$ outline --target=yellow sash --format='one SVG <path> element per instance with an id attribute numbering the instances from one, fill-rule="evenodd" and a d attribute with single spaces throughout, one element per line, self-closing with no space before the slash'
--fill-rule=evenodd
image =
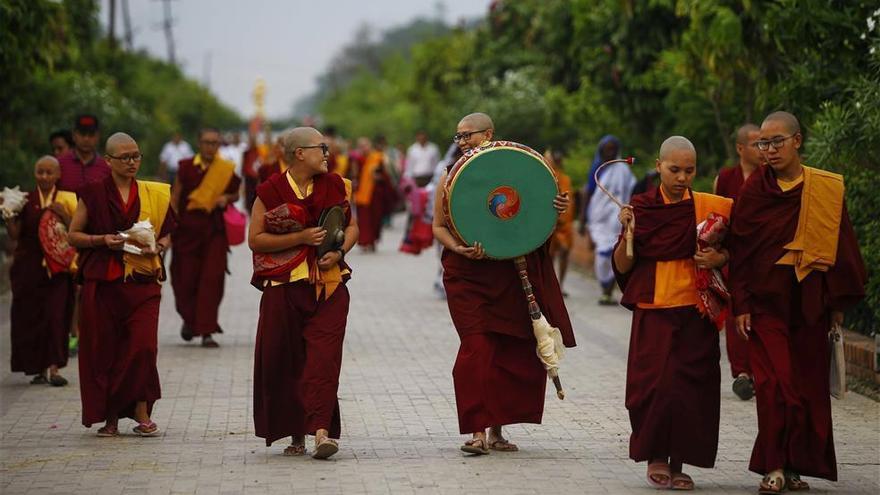
<path id="1" fill-rule="evenodd" d="M 843 176 L 815 168 L 803 166 L 803 186 L 798 224 L 793 240 L 785 246 L 786 252 L 775 264 L 782 265 L 793 265 L 798 281 L 802 281 L 813 270 L 825 272 L 836 263 L 836 258 L 845 189 Z"/>
<path id="2" fill-rule="evenodd" d="M 639 303 L 638 307 L 647 309 L 654 308 L 664 308 L 696 305 L 699 301 L 696 289 L 696 279 L 694 269 L 694 262 L 692 258 L 656 262 L 655 275 L 655 286 L 653 303 Z M 715 213 L 725 216 L 729 221 L 734 200 L 711 194 L 695 192 L 693 194 L 696 222 L 697 226 L 708 218 L 709 213 Z M 661 194 L 665 203 L 669 202 L 661 188 Z M 690 195 L 686 192 L 682 199 L 688 199 Z M 695 229 L 693 236 L 697 234 Z"/>
<path id="3" fill-rule="evenodd" d="M 170 203 L 170 184 L 146 181 L 137 181 L 138 197 L 140 204 L 140 211 L 138 217 L 138 221 L 150 220 L 154 230 L 154 234 L 157 238 L 167 214 Z M 154 275 L 159 278 L 162 271 L 162 265 L 159 255 L 137 255 L 125 252 L 123 256 L 124 270 L 124 279 L 128 279 L 134 273 L 149 275 Z"/>
<path id="4" fill-rule="evenodd" d="M 235 164 L 220 157 L 216 156 L 211 164 L 206 166 L 207 170 L 201 182 L 190 194 L 188 198 L 187 210 L 202 210 L 208 212 L 213 211 L 216 205 L 218 199 L 225 191 L 234 173 Z M 193 163 L 197 166 L 205 166 L 200 155 L 196 155 Z"/>
<path id="5" fill-rule="evenodd" d="M 57 191 L 55 198 L 55 202 L 59 203 L 63 206 L 65 211 L 71 219 L 76 211 L 78 199 L 75 193 L 68 191 Z"/>
<path id="6" fill-rule="evenodd" d="M 378 151 L 373 151 L 365 159 L 361 170 L 359 174 L 359 182 L 358 189 L 353 196 L 356 204 L 362 206 L 370 205 L 375 185 L 375 173 L 382 164 L 383 153 Z"/>

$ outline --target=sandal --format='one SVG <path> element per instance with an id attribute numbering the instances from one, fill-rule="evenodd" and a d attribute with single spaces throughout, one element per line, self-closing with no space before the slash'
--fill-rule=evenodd
<path id="1" fill-rule="evenodd" d="M 305 455 L 306 451 L 305 445 L 294 445 L 292 444 L 284 449 L 282 455 L 287 456 L 301 456 Z"/>
<path id="2" fill-rule="evenodd" d="M 515 452 L 519 450 L 517 445 L 511 443 L 507 440 L 501 437 L 500 439 L 489 442 L 489 449 L 501 452 Z"/>
<path id="3" fill-rule="evenodd" d="M 96 436 L 104 438 L 111 437 L 115 437 L 119 435 L 118 427 L 115 425 L 106 425 L 98 429 Z"/>
<path id="4" fill-rule="evenodd" d="M 801 480 L 800 475 L 792 471 L 786 470 L 784 473 L 785 481 L 785 485 L 789 491 L 810 491 L 810 485 L 806 482 Z"/>
<path id="5" fill-rule="evenodd" d="M 671 474 L 669 464 L 666 462 L 661 461 L 648 464 L 646 479 L 650 486 L 659 489 L 665 489 L 671 486 L 672 475 Z M 666 479 L 657 479 L 662 477 Z"/>
<path id="6" fill-rule="evenodd" d="M 671 482 L 671 490 L 678 490 L 689 491 L 695 489 L 695 485 L 693 479 L 689 475 L 682 473 L 676 473 L 672 475 Z"/>
<path id="7" fill-rule="evenodd" d="M 201 346 L 205 348 L 218 348 L 220 347 L 219 343 L 214 340 L 210 335 L 207 335 L 202 337 L 202 339 Z"/>
<path id="8" fill-rule="evenodd" d="M 40 385 L 47 384 L 48 382 L 47 378 L 43 374 L 39 374 L 34 376 L 34 377 L 30 382 L 31 385 Z"/>
<path id="9" fill-rule="evenodd" d="M 772 477 L 770 472 L 769 474 L 765 475 L 760 484 L 758 493 L 764 495 L 771 495 L 781 493 L 786 489 L 786 485 L 784 476 L 777 475 Z"/>
<path id="10" fill-rule="evenodd" d="M 316 443 L 315 452 L 311 455 L 315 459 L 326 459 L 337 453 L 339 449 L 337 441 L 328 437 L 323 437 L 320 441 Z"/>
<path id="11" fill-rule="evenodd" d="M 484 455 L 489 454 L 489 450 L 486 445 L 486 440 L 482 438 L 473 438 L 467 441 L 461 446 L 461 450 L 466 453 L 477 455 Z"/>
<path id="12" fill-rule="evenodd" d="M 159 435 L 159 429 L 157 425 L 152 421 L 148 421 L 139 424 L 133 428 L 133 432 L 137 434 L 142 437 L 151 437 Z"/>

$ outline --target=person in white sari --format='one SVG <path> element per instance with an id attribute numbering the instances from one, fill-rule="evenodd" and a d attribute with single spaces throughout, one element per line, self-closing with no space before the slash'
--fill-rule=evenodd
<path id="1" fill-rule="evenodd" d="M 593 186 L 593 190 L 589 192 L 586 214 L 586 220 L 594 249 L 594 270 L 602 290 L 602 295 L 598 302 L 603 305 L 616 305 L 617 301 L 612 297 L 615 281 L 611 261 L 612 253 L 620 231 L 620 224 L 618 220 L 619 207 L 602 191 L 598 191 L 592 178 L 598 166 L 606 161 L 620 157 L 620 142 L 614 137 L 609 135 L 602 138 L 596 152 L 587 187 Z M 627 163 L 616 163 L 603 168 L 599 176 L 599 182 L 618 199 L 624 203 L 629 203 L 636 179 Z"/>

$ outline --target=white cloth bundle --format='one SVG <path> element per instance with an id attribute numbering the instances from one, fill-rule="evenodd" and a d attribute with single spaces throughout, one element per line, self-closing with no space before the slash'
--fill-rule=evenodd
<path id="1" fill-rule="evenodd" d="M 3 200 L 0 206 L 0 210 L 4 219 L 10 219 L 16 217 L 22 210 L 27 201 L 28 193 L 21 191 L 19 185 L 11 189 L 6 186 L 0 194 Z"/>

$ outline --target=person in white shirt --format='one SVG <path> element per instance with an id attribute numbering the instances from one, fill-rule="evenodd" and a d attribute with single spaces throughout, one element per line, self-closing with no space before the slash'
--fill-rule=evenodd
<path id="1" fill-rule="evenodd" d="M 242 175 L 243 154 L 247 150 L 248 144 L 241 141 L 240 132 L 234 131 L 226 134 L 224 141 L 225 144 L 220 148 L 219 152 L 220 156 L 229 161 L 233 162 L 235 165 L 236 174 Z"/>
<path id="2" fill-rule="evenodd" d="M 166 143 L 160 153 L 160 157 L 159 176 L 164 179 L 170 184 L 174 184 L 180 161 L 194 156 L 194 152 L 189 144 L 183 140 L 179 132 L 175 132 L 172 137 L 171 141 Z"/>
<path id="3" fill-rule="evenodd" d="M 416 183 L 417 187 L 424 187 L 431 181 L 435 167 L 441 158 L 437 145 L 428 141 L 428 137 L 425 131 L 418 131 L 416 135 L 416 142 L 409 147 L 406 156 L 406 165 L 405 176 L 412 178 Z"/>

